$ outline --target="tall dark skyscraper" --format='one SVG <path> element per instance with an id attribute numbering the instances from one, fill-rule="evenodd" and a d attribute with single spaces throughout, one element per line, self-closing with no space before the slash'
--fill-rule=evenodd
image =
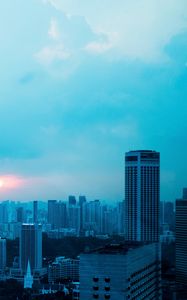
<path id="1" fill-rule="evenodd" d="M 20 269 L 24 272 L 26 272 L 28 264 L 28 262 L 30 263 L 31 271 L 41 270 L 42 266 L 42 228 L 40 224 L 22 224 L 21 230 L 20 243 Z"/>
<path id="2" fill-rule="evenodd" d="M 6 266 L 6 239 L 0 237 L 0 271 L 4 270 Z"/>
<path id="3" fill-rule="evenodd" d="M 159 241 L 159 213 L 160 191 L 160 153 L 155 151 L 147 150 L 138 150 L 136 151 L 131 151 L 126 153 L 125 158 L 125 223 L 127 239 L 133 241 L 146 241 L 155 242 Z"/>
<path id="4" fill-rule="evenodd" d="M 68 198 L 68 201 L 69 205 L 76 205 L 76 197 L 72 195 L 71 194 Z"/>
<path id="5" fill-rule="evenodd" d="M 176 203 L 176 282 L 184 285 L 185 289 L 187 289 L 187 192 L 186 194 L 187 189 L 185 189 L 183 193 L 183 199 L 177 200 Z"/>
<path id="6" fill-rule="evenodd" d="M 83 230 L 83 206 L 85 202 L 86 204 L 86 197 L 84 196 L 79 196 L 79 200 L 80 212 L 80 230 Z"/>
<path id="7" fill-rule="evenodd" d="M 58 208 L 57 204 L 57 200 L 48 200 L 48 223 L 51 224 L 52 229 L 53 229 L 57 226 L 55 226 L 58 213 L 57 208 Z"/>
<path id="8" fill-rule="evenodd" d="M 38 222 L 38 201 L 33 201 L 33 222 L 36 223 Z"/>
<path id="9" fill-rule="evenodd" d="M 21 207 L 17 208 L 17 212 L 16 210 L 17 216 L 17 222 L 23 223 L 24 221 L 24 211 L 23 207 Z"/>

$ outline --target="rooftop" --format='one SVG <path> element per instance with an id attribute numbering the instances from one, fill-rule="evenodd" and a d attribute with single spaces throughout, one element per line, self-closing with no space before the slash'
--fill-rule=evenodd
<path id="1" fill-rule="evenodd" d="M 118 244 L 108 244 L 103 247 L 98 248 L 87 251 L 85 251 L 85 253 L 94 254 L 94 253 L 99 254 L 126 254 L 129 250 L 138 248 L 143 246 L 149 244 L 148 242 L 140 242 L 126 241 L 126 242 Z"/>

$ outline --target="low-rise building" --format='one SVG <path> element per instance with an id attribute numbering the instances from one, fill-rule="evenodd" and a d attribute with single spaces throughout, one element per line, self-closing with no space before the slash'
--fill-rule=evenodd
<path id="1" fill-rule="evenodd" d="M 58 281 L 58 280 L 69 279 L 73 281 L 78 281 L 79 279 L 79 259 L 74 259 L 62 257 L 57 257 L 53 263 L 48 267 L 48 280 L 50 283 Z"/>

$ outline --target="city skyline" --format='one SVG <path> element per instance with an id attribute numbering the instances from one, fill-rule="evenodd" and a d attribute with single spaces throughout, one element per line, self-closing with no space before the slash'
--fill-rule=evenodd
<path id="1" fill-rule="evenodd" d="M 71 1 L 59 0 L 50 1 L 34 0 L 28 3 L 20 0 L 13 4 L 9 0 L 1 3 L 0 17 L 1 27 L 1 69 L 0 74 L 1 86 L 0 90 L 1 98 L 0 126 L 1 138 L 0 163 L 0 199 L 44 199 L 61 198 L 71 194 L 85 194 L 89 197 L 107 199 L 111 201 L 123 199 L 123 161 L 125 152 L 137 149 L 154 149 L 161 153 L 161 200 L 174 201 L 187 181 L 185 172 L 186 164 L 182 158 L 186 151 L 186 105 L 185 100 L 187 71 L 186 42 L 187 22 L 185 1 L 155 1 L 151 0 L 106 2 L 107 1 L 96 1 L 88 4 L 82 0 L 77 5 Z"/>

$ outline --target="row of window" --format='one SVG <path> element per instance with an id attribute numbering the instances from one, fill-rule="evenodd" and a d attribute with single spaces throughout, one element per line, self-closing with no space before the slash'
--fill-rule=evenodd
<path id="1" fill-rule="evenodd" d="M 104 281 L 107 283 L 111 282 L 110 281 L 110 278 L 109 277 L 105 277 Z M 99 280 L 99 278 L 98 277 L 94 277 L 93 280 L 94 282 L 98 282 Z"/>
<path id="2" fill-rule="evenodd" d="M 97 294 L 93 294 L 93 299 L 99 299 L 99 295 Z M 105 294 L 104 297 L 104 299 L 110 299 L 111 298 L 109 294 Z"/>

